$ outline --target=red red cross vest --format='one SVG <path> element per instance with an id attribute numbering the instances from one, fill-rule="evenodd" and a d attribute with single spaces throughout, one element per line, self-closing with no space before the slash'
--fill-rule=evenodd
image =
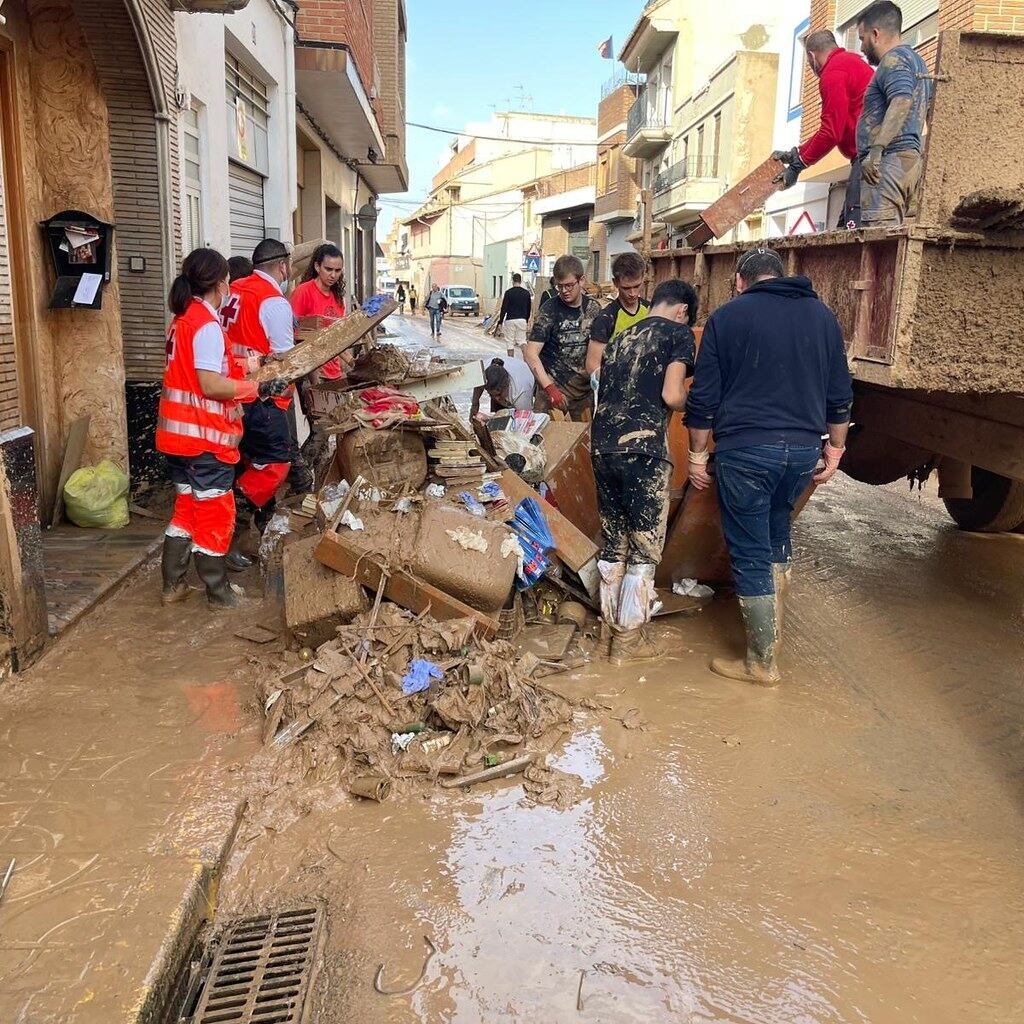
<path id="1" fill-rule="evenodd" d="M 236 463 L 239 459 L 238 447 L 242 436 L 242 411 L 240 402 L 211 399 L 204 395 L 200 387 L 194 360 L 194 339 L 199 330 L 211 322 L 221 328 L 218 319 L 202 301 L 193 299 L 185 313 L 175 317 L 170 326 L 167 339 L 167 361 L 159 407 L 156 441 L 157 450 L 168 455 L 192 456 L 210 452 L 226 463 Z M 229 350 L 227 354 L 228 376 L 240 379 L 241 373 Z"/>
<path id="2" fill-rule="evenodd" d="M 268 299 L 282 297 L 282 293 L 275 284 L 260 274 L 254 273 L 231 284 L 231 295 L 221 311 L 221 319 L 234 356 L 244 367 L 244 361 L 252 357 L 264 357 L 272 353 L 272 346 L 260 320 L 259 314 L 262 303 Z M 287 394 L 272 399 L 279 408 L 287 410 L 292 401 L 293 388 Z"/>

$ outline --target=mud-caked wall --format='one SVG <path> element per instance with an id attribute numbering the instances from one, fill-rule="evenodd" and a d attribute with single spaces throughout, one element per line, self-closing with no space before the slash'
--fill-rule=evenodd
<path id="1" fill-rule="evenodd" d="M 64 209 L 79 209 L 111 223 L 115 221 L 109 159 L 110 147 L 106 105 L 88 43 L 69 0 L 8 0 L 2 9 L 8 23 L 0 30 L 13 41 L 17 87 L 16 112 L 21 143 L 17 202 L 21 202 L 28 233 L 27 265 L 13 268 L 27 278 L 31 300 L 17 330 L 30 332 L 39 392 L 36 416 L 49 443 L 40 451 L 41 470 L 51 484 L 57 476 L 68 425 L 85 414 L 91 417 L 86 460 L 109 457 L 126 467 L 127 461 L 124 368 L 117 279 L 105 287 L 102 310 L 48 310 L 53 278 L 39 222 Z"/>

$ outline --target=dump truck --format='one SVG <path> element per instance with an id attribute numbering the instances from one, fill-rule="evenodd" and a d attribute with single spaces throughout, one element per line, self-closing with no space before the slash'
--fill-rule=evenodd
<path id="1" fill-rule="evenodd" d="M 788 275 L 805 275 L 839 318 L 855 383 L 853 422 L 842 469 L 856 480 L 876 485 L 938 472 L 939 493 L 953 519 L 964 529 L 984 531 L 1024 530 L 1024 157 L 1024 35 L 962 32 L 941 34 L 925 151 L 925 166 L 917 214 L 901 227 L 829 232 L 766 240 L 783 256 Z M 677 277 L 692 281 L 700 294 L 702 319 L 732 297 L 737 259 L 750 243 L 662 251 L 652 254 L 654 282 Z"/>

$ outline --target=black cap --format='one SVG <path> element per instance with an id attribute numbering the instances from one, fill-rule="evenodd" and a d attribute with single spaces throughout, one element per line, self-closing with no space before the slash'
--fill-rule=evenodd
<path id="1" fill-rule="evenodd" d="M 287 246 L 279 239 L 265 238 L 253 249 L 252 262 L 254 267 L 290 257 L 290 252 Z"/>

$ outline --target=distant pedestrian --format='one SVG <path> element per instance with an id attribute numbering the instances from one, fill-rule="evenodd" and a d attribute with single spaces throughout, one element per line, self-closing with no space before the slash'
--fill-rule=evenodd
<path id="1" fill-rule="evenodd" d="M 615 257 L 611 266 L 613 283 L 617 291 L 617 298 L 602 310 L 601 314 L 595 319 L 591 329 L 590 341 L 602 347 L 596 351 L 597 365 L 588 368 L 591 372 L 599 367 L 603 346 L 633 325 L 648 317 L 649 305 L 642 297 L 646 267 L 643 257 L 634 252 L 624 252 Z"/>
<path id="2" fill-rule="evenodd" d="M 441 325 L 444 313 L 449 305 L 438 285 L 433 285 L 426 301 L 426 307 L 430 319 L 431 335 L 432 339 L 439 340 L 441 336 Z"/>
<path id="3" fill-rule="evenodd" d="M 912 213 L 923 170 L 923 135 L 932 93 L 932 85 L 927 66 L 914 47 L 901 42 L 902 12 L 894 3 L 884 0 L 868 7 L 856 20 L 862 51 L 876 71 L 864 95 L 863 109 L 857 126 L 857 146 L 862 178 L 862 226 L 898 226 Z"/>
<path id="4" fill-rule="evenodd" d="M 411 315 L 415 315 L 417 302 L 417 292 L 414 285 L 410 285 L 408 292 L 408 296 L 410 305 L 410 311 Z"/>
<path id="5" fill-rule="evenodd" d="M 685 379 L 694 371 L 695 341 L 692 325 L 697 319 L 698 299 L 692 284 L 669 279 L 655 289 L 649 316 L 619 333 L 607 344 L 591 342 L 603 352 L 601 383 L 591 434 L 591 449 L 604 544 L 598 563 L 602 617 L 610 632 L 610 655 L 614 664 L 660 656 L 661 652 L 643 632 L 650 620 L 655 597 L 655 574 L 664 546 L 672 469 L 667 444 L 668 416 L 685 408 Z"/>
<path id="6" fill-rule="evenodd" d="M 852 402 L 852 385 L 841 331 L 835 314 L 818 298 L 807 277 L 786 277 L 782 258 L 772 249 L 760 247 L 744 254 L 738 263 L 735 284 L 737 297 L 717 309 L 705 325 L 686 411 L 690 448 L 689 481 L 699 491 L 711 485 L 709 441 L 715 439 L 714 468 L 724 535 L 728 547 L 747 640 L 746 658 L 737 662 L 714 658 L 710 667 L 716 674 L 765 686 L 775 685 L 780 679 L 778 664 L 784 598 L 789 584 L 792 552 L 790 526 L 795 504 L 811 483 L 824 484 L 833 476 L 844 453 Z M 815 472 L 821 457 L 825 466 Z"/>
<path id="7" fill-rule="evenodd" d="M 253 266 L 251 259 L 244 256 L 233 256 L 228 259 L 229 279 L 231 283 L 248 276 L 252 274 Z"/>
<path id="8" fill-rule="evenodd" d="M 516 272 L 512 277 L 512 286 L 504 292 L 498 315 L 498 320 L 509 356 L 515 355 L 517 347 L 521 352 L 527 341 L 527 328 L 531 313 L 532 300 L 529 292 L 522 284 L 522 275 Z"/>
<path id="9" fill-rule="evenodd" d="M 550 277 L 548 286 L 542 294 L 540 299 L 541 305 L 551 299 L 558 297 L 558 290 L 556 286 L 555 277 Z"/>
<path id="10" fill-rule="evenodd" d="M 837 147 L 842 155 L 851 162 L 844 206 L 839 219 L 838 227 L 852 229 L 861 226 L 861 169 L 857 154 L 857 126 L 862 110 L 865 91 L 872 78 L 871 68 L 862 57 L 839 46 L 832 31 L 820 30 L 808 34 L 804 44 L 809 65 L 818 79 L 821 102 L 821 115 L 818 129 L 806 142 L 787 151 L 776 151 L 771 155 L 787 166 L 775 179 L 785 190 L 795 185 L 801 171 L 817 163 Z"/>
<path id="11" fill-rule="evenodd" d="M 400 313 L 404 316 L 405 310 L 406 292 L 403 284 L 399 283 L 396 292 L 396 300 L 399 305 Z"/>
<path id="12" fill-rule="evenodd" d="M 593 396 L 589 375 L 585 369 L 592 324 L 601 311 L 600 303 L 584 291 L 585 280 L 583 264 L 576 256 L 564 255 L 557 260 L 554 267 L 557 297 L 547 301 L 538 311 L 523 355 L 537 380 L 534 409 L 539 412 L 566 411 L 574 421 L 587 419 L 592 410 Z"/>

